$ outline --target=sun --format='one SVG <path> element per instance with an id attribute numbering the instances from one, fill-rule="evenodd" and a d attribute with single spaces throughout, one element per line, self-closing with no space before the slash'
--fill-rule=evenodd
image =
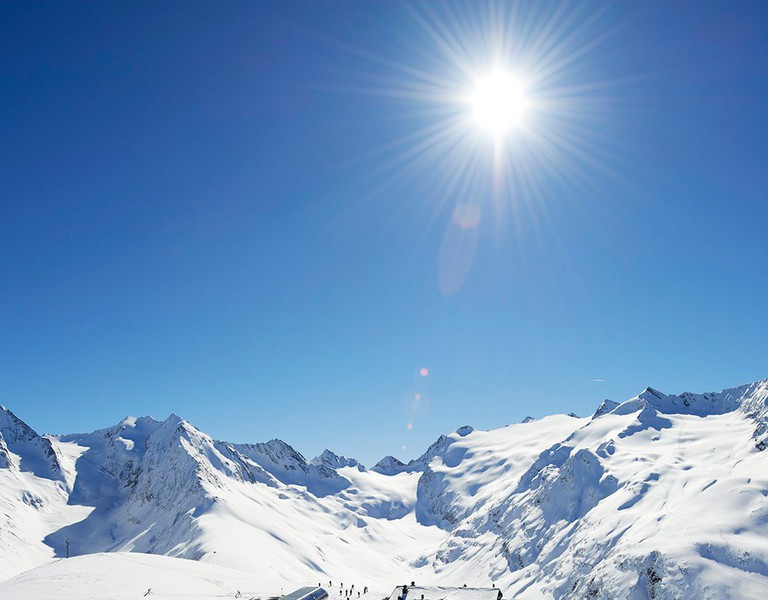
<path id="1" fill-rule="evenodd" d="M 622 113 L 614 111 L 620 101 L 611 91 L 620 80 L 601 77 L 607 41 L 617 30 L 604 7 L 582 3 L 510 2 L 430 3 L 405 2 L 400 4 L 413 20 L 393 55 L 362 54 L 375 62 L 355 92 L 374 95 L 397 106 L 395 138 L 370 152 L 381 161 L 377 175 L 382 181 L 369 193 L 389 199 L 404 191 L 422 200 L 425 209 L 434 211 L 433 223 L 445 214 L 446 228 L 439 250 L 438 281 L 440 291 L 447 297 L 462 288 L 478 256 L 482 238 L 522 245 L 547 230 L 561 197 L 560 186 L 585 190 L 593 198 L 597 189 L 592 174 L 611 173 L 615 158 L 609 133 Z"/>
<path id="2" fill-rule="evenodd" d="M 509 71 L 501 67 L 497 67 L 476 80 L 474 89 L 469 97 L 469 103 L 474 121 L 480 128 L 496 137 L 502 136 L 522 125 L 526 111 L 530 104 L 523 82 Z"/>

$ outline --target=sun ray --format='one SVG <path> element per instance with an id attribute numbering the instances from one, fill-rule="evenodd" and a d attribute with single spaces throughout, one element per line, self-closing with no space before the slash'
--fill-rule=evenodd
<path id="1" fill-rule="evenodd" d="M 601 26 L 608 8 L 566 3 L 489 2 L 457 4 L 403 4 L 405 10 L 423 36 L 413 36 L 411 29 L 401 42 L 408 57 L 359 54 L 385 68 L 386 75 L 361 74 L 361 92 L 398 102 L 399 109 L 391 116 L 404 133 L 357 159 L 379 162 L 369 197 L 387 193 L 387 188 L 410 186 L 432 204 L 434 224 L 446 216 L 455 225 L 457 208 L 472 205 L 473 209 L 458 221 L 491 231 L 499 240 L 510 234 L 522 243 L 525 235 L 545 235 L 544 228 L 555 223 L 558 209 L 552 200 L 553 190 L 596 191 L 594 174 L 610 174 L 616 153 L 611 151 L 611 139 L 602 126 L 613 99 L 610 94 L 623 81 L 595 76 L 589 66 L 618 28 Z"/>

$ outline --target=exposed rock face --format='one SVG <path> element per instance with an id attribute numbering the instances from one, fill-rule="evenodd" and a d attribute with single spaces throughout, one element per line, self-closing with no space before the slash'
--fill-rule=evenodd
<path id="1" fill-rule="evenodd" d="M 56 450 L 50 439 L 39 435 L 7 408 L 0 406 L 0 468 L 17 468 L 22 471 L 30 472 L 38 477 L 66 482 L 66 477 Z M 12 460 L 11 453 L 18 457 L 17 461 Z"/>
<path id="2" fill-rule="evenodd" d="M 274 439 L 268 442 L 256 444 L 235 444 L 230 446 L 241 455 L 259 465 L 277 480 L 287 485 L 300 485 L 304 486 L 315 495 L 322 496 L 339 491 L 349 486 L 350 482 L 336 472 L 337 467 L 331 466 L 322 461 L 317 462 L 309 462 L 298 452 L 288 444 L 278 439 Z"/>
<path id="3" fill-rule="evenodd" d="M 398 459 L 392 456 L 385 456 L 371 469 L 377 472 L 390 475 L 396 474 L 406 470 L 406 465 Z"/>
<path id="4" fill-rule="evenodd" d="M 311 463 L 317 466 L 321 466 L 321 465 L 334 470 L 345 467 L 355 467 L 359 470 L 364 471 L 365 467 L 355 459 L 337 455 L 330 450 L 326 449 L 317 457 L 312 460 Z"/>
<path id="5" fill-rule="evenodd" d="M 602 403 L 596 410 L 592 417 L 595 418 L 608 413 L 615 409 L 620 404 L 616 402 L 608 399 L 605 399 Z"/>

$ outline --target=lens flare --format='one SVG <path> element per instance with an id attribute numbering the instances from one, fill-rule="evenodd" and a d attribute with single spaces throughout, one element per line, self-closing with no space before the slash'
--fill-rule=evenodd
<path id="1" fill-rule="evenodd" d="M 453 220 L 457 225 L 463 229 L 472 229 L 478 227 L 481 220 L 482 214 L 477 204 L 471 203 L 461 203 L 454 208 L 453 215 Z"/>

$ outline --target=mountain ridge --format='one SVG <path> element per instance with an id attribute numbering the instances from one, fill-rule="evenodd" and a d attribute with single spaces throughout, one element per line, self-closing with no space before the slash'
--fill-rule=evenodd
<path id="1" fill-rule="evenodd" d="M 712 599 L 768 583 L 768 483 L 763 477 L 768 408 L 768 379 L 714 393 L 669 395 L 649 387 L 621 404 L 605 400 L 590 418 L 556 415 L 484 432 L 465 426 L 436 440 L 421 456 L 406 463 L 389 456 L 370 469 L 328 450 L 310 461 L 281 439 L 248 445 L 215 440 L 175 414 L 160 422 L 152 417 L 127 417 L 115 425 L 87 434 L 40 436 L 6 408 L 0 420 L 0 505 L 10 517 L 0 539 L 0 558 L 8 559 L 2 575 L 7 577 L 69 550 L 74 555 L 121 551 L 161 554 L 259 571 L 268 580 L 346 578 L 375 566 L 381 581 L 398 581 L 405 572 L 417 578 L 504 586 L 506 597 L 675 598 L 684 593 Z M 710 519 L 691 525 L 677 507 L 683 506 Z"/>

